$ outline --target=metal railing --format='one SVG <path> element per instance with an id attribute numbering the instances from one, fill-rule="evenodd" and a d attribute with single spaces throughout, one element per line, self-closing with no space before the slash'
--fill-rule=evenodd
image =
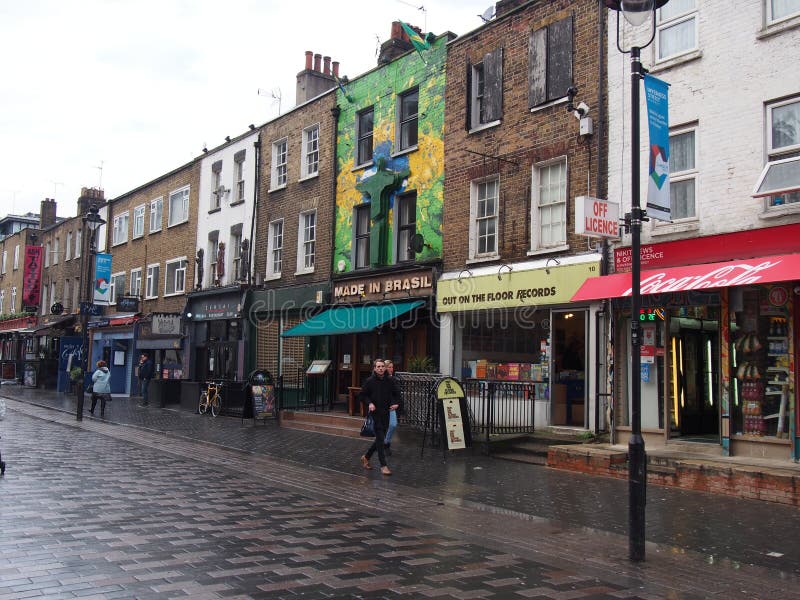
<path id="1" fill-rule="evenodd" d="M 333 405 L 331 401 L 330 388 L 332 374 L 317 376 L 308 376 L 303 368 L 297 368 L 296 370 L 288 371 L 278 377 L 276 383 L 276 392 L 279 411 L 284 409 L 302 411 L 330 411 Z"/>

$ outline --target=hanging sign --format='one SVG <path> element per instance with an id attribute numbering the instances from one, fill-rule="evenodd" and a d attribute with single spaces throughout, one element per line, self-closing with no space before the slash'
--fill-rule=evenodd
<path id="1" fill-rule="evenodd" d="M 25 256 L 23 280 L 22 303 L 25 306 L 36 306 L 40 305 L 41 285 L 42 255 L 42 247 L 29 245 L 25 247 Z"/>
<path id="2" fill-rule="evenodd" d="M 99 304 L 106 305 L 110 304 L 111 296 L 111 289 L 110 284 L 112 264 L 112 255 L 105 253 L 99 253 L 95 255 L 95 272 L 94 283 L 93 302 Z"/>
<path id="3" fill-rule="evenodd" d="M 619 204 L 614 202 L 586 196 L 577 196 L 575 200 L 575 233 L 594 237 L 619 238 Z"/>
<path id="4" fill-rule="evenodd" d="M 651 75 L 645 73 L 644 82 L 650 138 L 648 176 L 647 213 L 649 217 L 665 221 L 671 221 L 671 208 L 669 182 L 669 158 L 670 154 L 669 141 L 668 94 L 669 84 Z"/>

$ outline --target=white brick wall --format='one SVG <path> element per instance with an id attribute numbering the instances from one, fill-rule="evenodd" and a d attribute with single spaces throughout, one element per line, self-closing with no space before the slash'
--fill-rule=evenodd
<path id="1" fill-rule="evenodd" d="M 698 0 L 698 51 L 691 59 L 654 66 L 655 43 L 642 51 L 642 63 L 653 75 L 670 83 L 670 127 L 696 122 L 699 126 L 696 139 L 699 171 L 696 198 L 697 222 L 680 225 L 645 223 L 641 242 L 650 243 L 771 226 L 800 221 L 800 206 L 787 207 L 781 215 L 766 217 L 764 200 L 751 197 L 752 190 L 765 162 L 765 102 L 800 93 L 800 16 L 777 26 L 764 28 L 764 0 L 739 0 L 733 3 L 710 0 Z M 608 27 L 609 101 L 609 199 L 620 201 L 623 214 L 630 209 L 630 55 L 621 55 L 616 46 L 616 13 L 609 11 Z M 646 203 L 648 131 L 642 86 L 641 94 L 641 205 Z M 630 48 L 632 42 L 645 43 L 649 34 L 646 26 L 634 35 L 622 19 L 620 43 L 624 50 Z M 631 244 L 628 236 L 622 244 Z"/>

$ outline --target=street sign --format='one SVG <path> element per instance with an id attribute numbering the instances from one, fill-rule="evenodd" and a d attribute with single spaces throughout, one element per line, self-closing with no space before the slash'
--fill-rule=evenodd
<path id="1" fill-rule="evenodd" d="M 102 306 L 86 302 L 80 302 L 80 314 L 84 315 L 97 316 L 102 315 Z"/>

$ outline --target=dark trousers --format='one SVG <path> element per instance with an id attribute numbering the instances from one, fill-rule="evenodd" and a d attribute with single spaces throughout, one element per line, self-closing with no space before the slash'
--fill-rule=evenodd
<path id="1" fill-rule="evenodd" d="M 100 400 L 101 406 L 101 416 L 103 416 L 105 411 L 106 406 L 106 402 L 110 399 L 110 395 L 103 393 L 92 393 L 92 400 L 90 412 L 94 413 L 98 399 Z"/>
<path id="2" fill-rule="evenodd" d="M 149 387 L 150 379 L 145 378 L 140 380 L 141 386 L 142 404 L 149 404 Z"/>
<path id="3" fill-rule="evenodd" d="M 376 436 L 374 441 L 365 454 L 366 458 L 370 459 L 377 450 L 379 461 L 381 466 L 386 466 L 387 464 L 385 454 L 385 450 L 384 441 L 386 432 L 376 426 L 375 430 Z"/>

